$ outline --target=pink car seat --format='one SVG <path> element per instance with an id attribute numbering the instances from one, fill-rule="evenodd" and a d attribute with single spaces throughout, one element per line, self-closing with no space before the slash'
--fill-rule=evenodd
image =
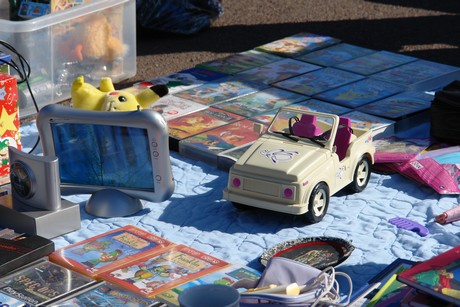
<path id="1" fill-rule="evenodd" d="M 339 160 L 342 160 L 346 155 L 347 150 L 353 135 L 353 133 L 351 127 L 351 120 L 348 118 L 343 117 L 339 117 L 339 125 L 334 142 L 334 144 L 336 147 L 336 152 L 339 158 Z"/>
<path id="2" fill-rule="evenodd" d="M 292 127 L 294 134 L 298 136 L 307 137 L 312 137 L 320 135 L 323 131 L 318 127 L 316 125 L 316 117 L 312 115 L 308 114 L 303 114 L 298 122 L 294 123 Z"/>

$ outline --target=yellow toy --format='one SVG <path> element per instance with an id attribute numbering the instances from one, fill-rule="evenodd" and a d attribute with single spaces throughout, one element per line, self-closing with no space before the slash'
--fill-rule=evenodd
<path id="1" fill-rule="evenodd" d="M 147 108 L 160 98 L 168 94 L 168 88 L 164 85 L 156 85 L 144 90 L 137 94 L 133 94 L 126 91 L 115 90 L 111 79 L 107 77 L 101 79 L 99 89 L 88 83 L 84 83 L 84 76 L 79 76 L 73 82 L 71 90 L 71 102 L 74 108 L 99 111 L 128 111 Z"/>

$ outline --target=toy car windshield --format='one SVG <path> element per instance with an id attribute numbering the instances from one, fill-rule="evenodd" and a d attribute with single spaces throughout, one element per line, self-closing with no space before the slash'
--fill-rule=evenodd
<path id="1" fill-rule="evenodd" d="M 297 110 L 293 108 L 288 109 L 284 108 L 277 113 L 270 126 L 268 131 L 276 134 L 280 134 L 295 141 L 304 140 L 309 140 L 324 147 L 326 143 L 330 140 L 331 132 L 335 118 L 326 114 L 312 112 L 308 112 L 304 110 Z"/>

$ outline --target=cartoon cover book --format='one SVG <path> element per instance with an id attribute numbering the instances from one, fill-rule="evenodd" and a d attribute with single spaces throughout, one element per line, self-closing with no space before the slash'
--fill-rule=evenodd
<path id="1" fill-rule="evenodd" d="M 166 95 L 155 102 L 151 107 L 151 108 L 159 113 L 168 121 L 174 118 L 178 117 L 208 108 L 208 106 L 192 101 L 171 95 Z"/>
<path id="2" fill-rule="evenodd" d="M 178 150 L 178 142 L 183 139 L 202 132 L 225 125 L 232 122 L 244 119 L 244 117 L 230 112 L 212 107 L 210 107 L 205 109 L 172 119 L 168 121 L 169 136 L 170 142 L 170 149 Z"/>
<path id="3" fill-rule="evenodd" d="M 314 96 L 315 98 L 327 101 L 353 109 L 371 102 L 382 99 L 389 96 L 394 95 L 403 91 L 405 87 L 391 83 L 370 79 L 368 78 L 327 91 Z"/>
<path id="4" fill-rule="evenodd" d="M 174 243 L 132 225 L 127 225 L 64 247 L 57 250 L 48 256 L 50 260 L 61 265 L 91 277 L 97 279 L 99 274 L 112 269 L 117 266 L 131 262 L 140 257 L 166 248 Z"/>
<path id="5" fill-rule="evenodd" d="M 136 86 L 143 86 L 143 88 L 152 86 L 157 84 L 166 85 L 169 91 L 169 94 L 173 94 L 180 91 L 199 86 L 207 82 L 228 76 L 227 74 L 222 73 L 198 67 L 194 67 L 187 69 L 183 70 L 173 73 L 166 75 L 160 76 L 150 80 L 137 83 Z"/>
<path id="6" fill-rule="evenodd" d="M 97 281 L 86 276 L 46 260 L 31 264 L 0 279 L 0 292 L 17 299 L 25 302 L 29 305 L 36 306 L 43 306 L 48 305 L 50 301 L 55 300 L 91 285 Z"/>
<path id="7" fill-rule="evenodd" d="M 179 285 L 190 281 L 202 276 L 223 268 L 229 265 L 229 263 L 187 246 L 183 245 L 177 245 L 168 249 L 153 256 L 140 257 L 133 263 L 118 268 L 114 270 L 101 275 L 103 279 L 112 283 L 116 284 L 133 292 L 150 298 L 154 298 L 158 294 Z"/>
<path id="8" fill-rule="evenodd" d="M 159 301 L 141 296 L 115 285 L 102 281 L 90 288 L 84 290 L 73 295 L 69 298 L 65 298 L 57 302 L 53 303 L 53 307 L 120 307 L 118 306 L 135 307 L 147 306 L 151 307 L 163 305 Z"/>
<path id="9" fill-rule="evenodd" d="M 241 72 L 247 70 L 281 60 L 283 58 L 279 56 L 255 50 L 246 51 L 234 54 L 218 59 L 198 64 L 196 67 L 203 68 L 214 71 L 229 74 L 236 74 Z"/>
<path id="10" fill-rule="evenodd" d="M 417 58 L 397 53 L 386 51 L 379 51 L 374 53 L 346 61 L 338 64 L 333 67 L 341 69 L 368 76 L 384 70 L 388 69 L 411 62 L 417 60 Z"/>
<path id="11" fill-rule="evenodd" d="M 254 82 L 258 82 L 266 84 L 269 84 L 286 79 L 321 68 L 321 66 L 316 65 L 288 58 L 279 61 L 254 68 L 237 74 L 237 76 Z"/>
<path id="12" fill-rule="evenodd" d="M 238 264 L 234 264 L 218 271 L 209 274 L 204 276 L 161 293 L 155 297 L 169 306 L 174 306 L 179 307 L 178 298 L 181 292 L 188 288 L 205 284 L 217 284 L 229 286 L 236 288 L 240 292 L 248 289 L 254 285 L 261 277 L 261 273 L 247 266 Z"/>
<path id="13" fill-rule="evenodd" d="M 413 267 L 397 275 L 397 280 L 414 288 L 422 292 L 426 293 L 443 300 L 458 305 L 460 301 L 460 246 L 456 246 L 432 258 L 414 265 Z"/>
<path id="14" fill-rule="evenodd" d="M 272 87 L 247 95 L 213 105 L 216 108 L 228 111 L 245 117 L 249 117 L 275 109 L 279 109 L 280 107 L 300 102 L 310 98 L 307 96 L 303 95 L 281 89 L 279 88 Z"/>
<path id="15" fill-rule="evenodd" d="M 334 45 L 340 42 L 339 39 L 328 36 L 304 32 L 293 35 L 261 45 L 254 49 L 262 51 L 269 53 L 276 54 L 285 57 L 295 57 L 329 46 Z"/>
<path id="16" fill-rule="evenodd" d="M 296 59 L 318 65 L 325 66 L 333 66 L 340 63 L 376 52 L 375 50 L 370 49 L 346 43 L 339 43 L 339 44 L 328 47 L 297 57 Z"/>
<path id="17" fill-rule="evenodd" d="M 207 162 L 213 165 L 217 166 L 217 154 L 226 150 L 252 142 L 258 139 L 260 135 L 254 131 L 254 126 L 255 122 L 249 119 L 242 119 L 244 120 L 234 122 L 187 138 L 179 142 L 179 153 L 187 157 Z M 265 125 L 263 133 L 266 129 Z"/>
<path id="18" fill-rule="evenodd" d="M 432 100 L 434 99 L 434 95 L 421 91 L 406 91 L 378 101 L 373 102 L 357 108 L 358 111 L 394 120 L 399 120 L 416 113 L 430 109 Z"/>
<path id="19" fill-rule="evenodd" d="M 373 75 L 370 77 L 407 86 L 413 86 L 422 83 L 426 83 L 425 87 L 428 89 L 432 89 L 428 81 L 432 80 L 436 84 L 435 80 L 443 76 L 460 70 L 460 68 L 444 64 L 419 59 L 419 60 L 386 70 Z"/>
<path id="20" fill-rule="evenodd" d="M 460 176 L 460 146 L 449 146 L 449 147 L 426 151 L 422 152 L 408 162 L 395 164 L 395 169 L 400 173 L 424 185 L 432 188 L 439 194 L 460 194 L 460 185 L 458 179 Z"/>
<path id="21" fill-rule="evenodd" d="M 223 78 L 206 83 L 197 87 L 182 91 L 175 94 L 175 96 L 194 101 L 206 105 L 212 105 L 223 101 L 228 100 L 252 93 L 253 93 L 268 87 L 267 85 L 261 83 L 257 83 L 247 80 L 231 76 L 229 77 Z"/>
<path id="22" fill-rule="evenodd" d="M 326 68 L 310 72 L 278 82 L 271 84 L 274 86 L 299 93 L 305 95 L 310 96 L 350 83 L 363 79 L 364 76 L 350 72 L 328 67 Z"/>

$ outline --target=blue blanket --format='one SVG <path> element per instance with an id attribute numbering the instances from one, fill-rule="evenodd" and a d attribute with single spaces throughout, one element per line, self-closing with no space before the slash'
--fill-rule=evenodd
<path id="1" fill-rule="evenodd" d="M 227 183 L 228 173 L 202 162 L 198 162 L 184 157 L 176 152 L 171 152 L 172 169 L 175 181 L 175 191 L 169 200 L 159 203 L 145 203 L 142 211 L 132 216 L 120 218 L 96 218 L 87 214 L 83 206 L 89 195 L 77 195 L 69 197 L 70 201 L 81 203 L 81 229 L 54 239 L 56 249 L 128 224 L 135 225 L 179 244 L 185 244 L 231 263 L 246 264 L 261 271 L 265 268 L 260 264 L 258 259 L 265 250 L 278 243 L 299 238 L 324 236 L 335 237 L 351 241 L 355 249 L 349 258 L 336 269 L 345 272 L 352 278 L 354 289 L 358 289 L 398 257 L 416 261 L 426 260 L 459 244 L 460 222 L 444 225 L 435 223 L 433 217 L 459 204 L 459 195 L 440 195 L 430 188 L 419 185 L 400 175 L 382 175 L 373 173 L 367 187 L 363 192 L 351 195 L 342 192 L 331 197 L 328 213 L 320 223 L 308 225 L 299 217 L 258 210 L 248 210 L 240 211 L 222 197 L 222 193 Z M 398 228 L 388 220 L 395 217 L 407 218 L 427 227 L 430 233 L 424 237 L 415 232 Z M 37 138 L 37 130 L 34 122 L 21 126 L 21 137 L 24 151 L 28 151 Z M 407 131 L 406 135 L 414 135 L 421 136 L 429 131 L 425 125 L 413 131 Z M 39 147 L 34 153 L 42 152 Z"/>

